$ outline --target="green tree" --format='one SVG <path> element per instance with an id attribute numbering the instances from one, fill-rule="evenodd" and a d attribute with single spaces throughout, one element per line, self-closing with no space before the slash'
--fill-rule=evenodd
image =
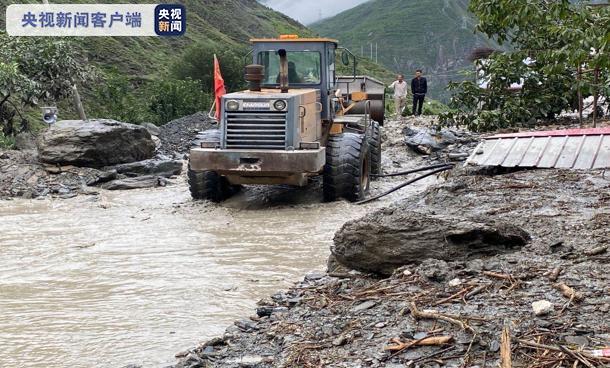
<path id="1" fill-rule="evenodd" d="M 56 103 L 71 95 L 73 83 L 83 83 L 93 77 L 93 72 L 74 50 L 73 44 L 69 41 L 46 38 L 10 37 L 4 33 L 0 32 L 0 79 L 0 123 L 4 137 L 15 135 L 16 130 L 13 119 L 18 114 L 21 119 L 20 130 L 28 129 L 28 123 L 21 112 L 24 108 L 36 106 L 39 102 Z"/>
<path id="2" fill-rule="evenodd" d="M 177 118 L 192 114 L 199 111 L 207 111 L 211 104 L 211 95 L 203 92 L 199 82 L 187 78 L 186 80 L 170 80 L 158 81 L 149 86 L 147 95 L 149 102 L 148 106 L 152 117 L 153 124 L 161 125 Z"/>
<path id="3" fill-rule="evenodd" d="M 245 64 L 251 62 L 243 57 L 247 54 L 247 50 L 242 47 L 218 47 L 210 43 L 198 43 L 186 50 L 178 62 L 173 65 L 172 71 L 175 76 L 180 79 L 190 79 L 199 81 L 204 91 L 209 92 L 213 92 L 214 84 L 214 73 L 213 56 L 216 55 L 220 63 L 221 71 L 227 91 L 235 91 L 245 87 L 244 72 Z"/>
<path id="4" fill-rule="evenodd" d="M 567 0 L 538 0 L 528 1 L 506 0 L 471 0 L 470 9 L 479 19 L 478 30 L 502 44 L 509 43 L 513 51 L 492 54 L 485 62 L 478 61 L 479 70 L 487 77 L 487 89 L 482 89 L 472 80 L 448 86 L 454 93 L 451 104 L 457 111 L 442 115 L 441 120 L 446 124 L 457 124 L 466 125 L 475 130 L 489 130 L 513 125 L 540 118 L 551 118 L 560 111 L 574 108 L 575 96 L 597 94 L 608 97 L 607 79 L 610 62 L 608 55 L 608 45 L 610 41 L 610 7 L 589 6 L 586 2 L 571 2 Z M 510 89 L 511 84 L 524 81 L 522 90 L 516 91 Z"/>
<path id="5" fill-rule="evenodd" d="M 93 91 L 91 101 L 89 104 L 93 116 L 103 117 L 134 124 L 139 124 L 148 121 L 152 119 L 151 114 L 143 100 L 145 97 L 146 86 L 139 86 L 142 88 L 138 88 L 133 84 L 139 84 L 144 82 L 134 83 L 124 76 L 115 71 L 109 71 L 101 78 L 102 82 L 97 85 Z"/>

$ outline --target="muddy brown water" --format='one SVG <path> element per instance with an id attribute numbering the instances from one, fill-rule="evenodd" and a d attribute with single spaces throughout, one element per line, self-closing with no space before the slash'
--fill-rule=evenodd
<path id="1" fill-rule="evenodd" d="M 419 193 L 436 179 L 432 178 L 383 200 L 364 207 L 342 202 L 320 204 L 319 191 L 276 187 L 270 191 L 248 190 L 223 205 L 192 202 L 183 181 L 166 188 L 123 192 L 107 192 L 65 200 L 49 199 L 0 201 L 0 367 L 120 367 L 130 364 L 141 364 L 147 367 L 161 367 L 175 362 L 174 354 L 220 334 L 237 319 L 252 315 L 256 301 L 288 286 L 310 271 L 323 271 L 335 231 L 345 222 L 399 198 Z"/>

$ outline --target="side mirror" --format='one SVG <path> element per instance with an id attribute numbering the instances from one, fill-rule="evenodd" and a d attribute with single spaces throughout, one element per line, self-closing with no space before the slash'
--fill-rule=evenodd
<path id="1" fill-rule="evenodd" d="M 350 56 L 348 52 L 344 50 L 341 55 L 341 61 L 343 65 L 348 66 L 350 65 Z"/>

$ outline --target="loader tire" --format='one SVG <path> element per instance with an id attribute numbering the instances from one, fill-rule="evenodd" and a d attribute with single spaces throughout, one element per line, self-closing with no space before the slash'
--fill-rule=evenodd
<path id="1" fill-rule="evenodd" d="M 221 139 L 221 131 L 218 129 L 210 129 L 205 131 L 199 132 L 195 138 L 191 143 L 191 148 L 201 148 L 201 144 L 204 142 L 209 143 L 213 143 L 219 146 Z"/>
<path id="2" fill-rule="evenodd" d="M 189 166 L 188 173 L 188 182 L 192 198 L 196 200 L 209 200 L 218 203 L 227 199 L 239 191 L 240 187 L 238 186 L 231 185 L 226 178 L 213 171 L 198 171 L 192 170 Z"/>
<path id="3" fill-rule="evenodd" d="M 323 175 L 323 189 L 325 201 L 333 201 L 344 198 L 352 202 L 358 201 L 364 199 L 369 190 L 370 184 L 369 176 L 370 172 L 370 156 L 369 145 L 366 141 L 364 135 L 353 133 L 345 133 L 336 135 L 330 137 L 326 148 L 326 162 Z"/>
<path id="4" fill-rule="evenodd" d="M 379 123 L 373 121 L 371 124 L 371 131 L 369 137 L 368 136 L 369 141 L 371 161 L 371 174 L 375 175 L 379 175 L 383 173 L 382 166 L 382 143 L 381 132 Z"/>

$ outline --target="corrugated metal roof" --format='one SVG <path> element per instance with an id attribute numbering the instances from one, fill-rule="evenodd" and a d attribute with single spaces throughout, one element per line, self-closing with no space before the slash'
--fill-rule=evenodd
<path id="1" fill-rule="evenodd" d="M 550 131 L 526 132 L 496 135 L 485 138 L 469 158 L 466 164 L 485 166 L 520 167 L 558 168 L 575 169 L 597 169 L 610 168 L 610 128 L 594 128 L 592 129 L 574 129 Z"/>

